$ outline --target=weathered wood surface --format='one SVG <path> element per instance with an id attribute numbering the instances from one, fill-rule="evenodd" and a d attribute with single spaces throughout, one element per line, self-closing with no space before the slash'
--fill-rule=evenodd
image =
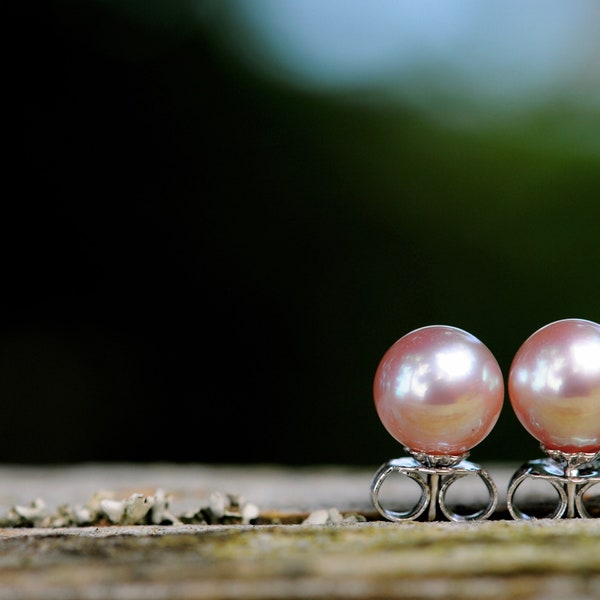
<path id="1" fill-rule="evenodd" d="M 26 504 L 41 496 L 51 508 L 65 502 L 84 503 L 98 490 L 112 490 L 118 496 L 125 497 L 135 492 L 152 493 L 159 487 L 173 494 L 172 509 L 176 512 L 194 508 L 206 500 L 212 491 L 239 494 L 263 508 L 302 512 L 318 508 L 334 506 L 348 510 L 371 509 L 369 486 L 374 470 L 336 466 L 309 468 L 283 468 L 267 465 L 243 466 L 160 464 L 90 464 L 49 467 L 0 466 L 0 513 L 14 503 Z"/>
<path id="2" fill-rule="evenodd" d="M 520 522 L 507 519 L 501 505 L 493 520 L 480 523 L 417 522 L 391 523 L 373 517 L 368 488 L 374 470 L 339 468 L 310 469 L 155 465 L 84 465 L 76 467 L 46 468 L 0 467 L 0 512 L 15 503 L 25 503 L 42 496 L 50 508 L 65 502 L 84 502 L 99 489 L 110 489 L 123 499 L 133 492 L 150 493 L 160 487 L 173 493 L 173 513 L 199 507 L 214 490 L 244 495 L 259 506 L 262 513 L 290 515 L 290 524 L 241 525 L 100 526 L 40 529 L 10 528 L 0 529 L 0 598 L 36 600 L 106 598 L 174 599 L 387 598 L 469 598 L 577 600 L 600 597 L 600 519 Z M 370 521 L 329 525 L 300 524 L 310 511 L 335 507 L 343 512 L 371 512 Z M 490 469 L 502 494 L 506 486 L 511 468 Z"/>

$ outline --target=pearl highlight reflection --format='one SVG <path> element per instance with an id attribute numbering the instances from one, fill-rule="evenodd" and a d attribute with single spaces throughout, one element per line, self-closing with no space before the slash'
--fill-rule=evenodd
<path id="1" fill-rule="evenodd" d="M 513 359 L 508 380 L 509 397 L 516 415 L 527 431 L 548 449 L 566 452 L 594 452 L 600 449 L 600 324 L 582 319 L 563 319 L 549 324 L 539 329 L 524 342 Z"/>
<path id="2" fill-rule="evenodd" d="M 400 338 L 383 356 L 376 371 L 373 390 L 376 410 L 384 426 L 393 437 L 411 450 L 431 454 L 459 454 L 467 452 L 487 436 L 497 421 L 502 407 L 504 392 L 503 380 L 499 365 L 490 351 L 483 343 L 466 331 L 450 326 L 437 325 L 417 329 Z"/>

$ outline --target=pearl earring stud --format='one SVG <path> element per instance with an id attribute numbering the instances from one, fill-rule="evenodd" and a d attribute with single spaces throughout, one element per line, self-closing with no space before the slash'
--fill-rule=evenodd
<path id="1" fill-rule="evenodd" d="M 553 322 L 539 329 L 525 340 L 515 355 L 509 371 L 508 388 L 510 401 L 516 415 L 522 425 L 540 444 L 547 457 L 524 463 L 512 476 L 507 493 L 507 508 L 514 519 L 534 519 L 515 504 L 515 492 L 527 480 L 543 480 L 549 482 L 557 492 L 560 501 L 548 518 L 590 516 L 584 504 L 584 496 L 592 486 L 600 481 L 600 324 L 582 319 L 569 318 Z"/>
<path id="2" fill-rule="evenodd" d="M 427 520 L 436 520 L 439 510 L 449 520 L 473 520 L 489 518 L 497 505 L 498 495 L 493 479 L 480 466 L 466 460 L 470 451 L 490 433 L 500 414 L 504 396 L 503 377 L 498 363 L 488 348 L 470 333 L 451 326 L 435 325 L 416 329 L 397 340 L 382 357 L 375 374 L 373 392 L 376 411 L 383 425 L 390 435 L 402 444 L 411 456 L 391 460 L 381 466 L 372 479 L 371 490 L 373 504 L 382 516 L 393 521 L 414 520 L 428 509 Z M 446 494 L 451 484 L 466 475 L 477 475 L 482 479 L 489 493 L 489 503 L 476 513 L 465 515 L 456 514 L 447 505 Z M 405 511 L 393 510 L 382 505 L 379 495 L 383 482 L 394 472 L 414 480 L 421 487 L 421 497 L 412 509 Z"/>

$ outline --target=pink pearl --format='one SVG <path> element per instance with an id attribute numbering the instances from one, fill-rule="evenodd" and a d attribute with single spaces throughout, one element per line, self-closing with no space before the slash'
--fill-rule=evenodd
<path id="1" fill-rule="evenodd" d="M 449 326 L 428 326 L 410 332 L 394 343 L 383 356 L 376 371 L 374 382 L 374 397 L 376 410 L 384 426 L 393 437 L 411 450 L 434 455 L 457 455 L 468 451 L 482 441 L 489 433 L 499 417 L 504 397 L 504 385 L 501 370 L 495 358 L 486 346 L 474 336 L 460 329 Z"/>
<path id="2" fill-rule="evenodd" d="M 535 332 L 520 347 L 513 360 L 509 373 L 508 384 L 510 401 L 518 418 L 527 431 L 548 449 L 566 452 L 595 452 L 600 449 L 600 324 L 580 319 L 565 319 L 548 324 Z"/>

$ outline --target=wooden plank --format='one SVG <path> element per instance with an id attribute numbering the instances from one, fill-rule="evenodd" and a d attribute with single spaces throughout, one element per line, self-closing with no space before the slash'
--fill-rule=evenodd
<path id="1" fill-rule="evenodd" d="M 227 525 L 145 525 L 48 528 L 5 528 L 0 531 L 0 598 L 32 600 L 106 598 L 250 599 L 317 598 L 469 598 L 575 600 L 598 597 L 600 586 L 600 519 L 514 521 L 501 512 L 490 521 L 473 523 L 427 522 L 392 523 L 378 519 L 322 525 L 301 524 Z M 120 496 L 163 488 L 175 491 L 174 512 L 204 503 L 215 490 L 245 494 L 260 507 L 261 513 L 279 512 L 303 517 L 311 510 L 370 511 L 369 484 L 374 470 L 333 467 L 296 469 L 265 466 L 224 467 L 200 465 L 81 465 L 73 467 L 36 468 L 0 467 L 0 496 L 2 504 L 44 496 L 49 510 L 65 501 L 82 502 L 99 489 L 112 489 Z M 501 491 L 512 469 L 500 467 L 491 469 Z"/>

